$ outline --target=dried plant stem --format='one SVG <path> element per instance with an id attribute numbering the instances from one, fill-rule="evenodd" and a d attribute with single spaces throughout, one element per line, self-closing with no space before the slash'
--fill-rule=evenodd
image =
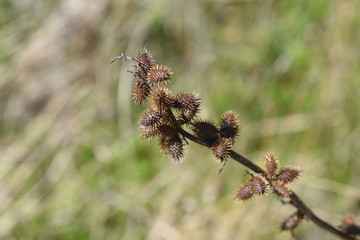
<path id="1" fill-rule="evenodd" d="M 343 239 L 356 240 L 352 235 L 359 234 L 360 228 L 352 219 L 345 219 L 340 230 L 318 217 L 287 185 L 299 177 L 301 171 L 294 167 L 287 167 L 279 170 L 276 157 L 269 152 L 266 156 L 266 162 L 264 170 L 253 162 L 245 157 L 232 150 L 231 147 L 238 133 L 238 115 L 231 111 L 225 112 L 221 118 L 220 128 L 210 121 L 206 121 L 194 118 L 199 110 L 200 100 L 195 94 L 187 93 L 173 94 L 169 89 L 162 86 L 168 83 L 173 73 L 169 67 L 160 65 L 155 65 L 155 61 L 150 54 L 147 49 L 142 49 L 136 57 L 129 57 L 123 54 L 109 61 L 110 64 L 118 59 L 125 61 L 134 61 L 134 71 L 129 71 L 137 79 L 133 91 L 133 102 L 138 105 L 151 99 L 151 107 L 144 112 L 139 123 L 143 138 L 159 137 L 161 150 L 177 163 L 184 157 L 184 144 L 188 139 L 211 149 L 215 157 L 222 165 L 218 173 L 223 169 L 229 157 L 253 171 L 252 177 L 249 182 L 240 186 L 234 199 L 241 201 L 249 199 L 255 195 L 265 195 L 269 186 L 279 198 L 290 198 L 290 204 L 297 208 L 297 212 L 291 215 L 282 225 L 282 230 L 288 230 L 292 232 L 305 216 L 317 226 Z M 195 134 L 190 133 L 181 126 L 189 126 Z M 174 115 L 173 109 L 179 114 L 178 120 Z"/>
<path id="2" fill-rule="evenodd" d="M 289 197 L 292 205 L 296 207 L 299 211 L 305 215 L 308 219 L 321 228 L 343 239 L 351 240 L 355 240 L 357 239 L 339 230 L 330 224 L 319 218 L 300 198 L 294 191 Z M 210 142 L 195 136 L 183 129 L 178 123 L 172 111 L 169 108 L 168 113 L 174 125 L 179 133 L 184 137 L 192 141 L 204 146 L 208 147 L 212 147 Z M 232 150 L 230 150 L 230 157 L 234 160 L 252 170 L 257 173 L 264 174 L 264 170 L 245 157 L 239 154 Z"/>

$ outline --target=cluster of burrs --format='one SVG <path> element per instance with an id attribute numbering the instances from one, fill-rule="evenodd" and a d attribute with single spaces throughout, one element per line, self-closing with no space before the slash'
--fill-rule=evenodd
<path id="1" fill-rule="evenodd" d="M 173 73 L 169 67 L 162 65 L 157 65 L 148 50 L 144 48 L 134 58 L 121 54 L 108 62 L 111 63 L 118 59 L 125 61 L 131 61 L 135 64 L 130 72 L 136 80 L 132 92 L 132 99 L 135 104 L 140 105 L 149 101 L 151 106 L 144 111 L 139 121 L 139 127 L 142 138 L 149 139 L 157 138 L 162 151 L 177 163 L 184 158 L 184 147 L 188 139 L 210 148 L 214 156 L 222 165 L 219 172 L 223 169 L 229 157 L 239 157 L 231 148 L 239 133 L 238 115 L 231 110 L 224 113 L 218 123 L 198 118 L 200 103 L 200 98 L 195 94 L 191 92 L 174 93 L 164 86 L 169 83 Z M 288 185 L 300 177 L 300 170 L 296 167 L 280 168 L 276 157 L 269 152 L 265 157 L 265 169 L 261 169 L 249 161 L 243 164 L 252 169 L 257 169 L 255 173 L 248 173 L 252 176 L 249 181 L 238 188 L 235 198 L 238 201 L 245 201 L 257 196 L 267 195 L 270 190 L 281 199 L 290 198 L 290 203 L 297 207 L 297 211 L 289 216 L 282 224 L 281 229 L 293 232 L 303 219 L 305 215 L 292 200 L 293 193 Z M 353 216 L 345 216 L 340 227 L 342 232 L 352 236 L 360 234 L 360 227 L 355 221 Z M 192 133 L 188 132 L 185 128 L 191 129 Z"/>
<path id="2" fill-rule="evenodd" d="M 245 184 L 241 185 L 238 189 L 236 193 L 235 199 L 239 201 L 243 201 L 251 199 L 255 196 L 267 195 L 270 188 L 274 194 L 281 198 L 285 198 L 289 197 L 292 192 L 288 185 L 294 181 L 300 176 L 300 172 L 299 168 L 295 167 L 288 167 L 280 169 L 278 161 L 275 156 L 275 155 L 271 153 L 267 153 L 265 157 L 265 171 L 262 173 L 250 173 L 251 179 Z M 299 225 L 304 217 L 304 213 L 297 211 L 292 214 L 282 223 L 281 228 L 284 231 L 289 231 L 293 232 L 295 228 Z"/>
<path id="3" fill-rule="evenodd" d="M 180 128 L 186 127 L 192 130 L 195 136 L 207 143 L 210 146 L 215 157 L 224 165 L 229 156 L 229 152 L 233 143 L 238 133 L 238 125 L 237 114 L 231 111 L 224 112 L 218 125 L 210 121 L 203 120 L 198 117 L 200 102 L 200 98 L 195 94 L 191 92 L 186 92 L 174 93 L 169 89 L 164 86 L 169 83 L 173 73 L 169 67 L 157 64 L 147 49 L 141 49 L 135 57 L 130 57 L 123 55 L 117 57 L 111 60 L 110 63 L 117 59 L 133 61 L 135 63 L 131 72 L 136 79 L 132 93 L 132 99 L 135 104 L 140 105 L 146 102 L 150 102 L 150 107 L 144 111 L 139 121 L 139 127 L 142 138 L 151 139 L 158 138 L 161 150 L 173 160 L 177 162 L 184 158 L 184 148 L 186 141 L 179 131 Z"/>
<path id="4" fill-rule="evenodd" d="M 286 198 L 290 196 L 292 190 L 288 188 L 288 184 L 292 183 L 295 180 L 300 176 L 300 170 L 296 167 L 287 167 L 279 170 L 279 164 L 276 158 L 273 153 L 268 153 L 265 157 L 265 169 L 264 173 L 259 173 L 251 174 L 251 179 L 247 183 L 240 186 L 237 191 L 235 199 L 241 201 L 250 199 L 255 196 L 267 195 L 269 188 L 278 196 L 282 198 Z"/>

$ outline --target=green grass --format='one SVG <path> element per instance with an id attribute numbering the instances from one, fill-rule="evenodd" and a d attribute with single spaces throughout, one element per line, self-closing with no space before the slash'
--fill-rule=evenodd
<path id="1" fill-rule="evenodd" d="M 91 4 L 69 1 L 58 3 L 17 3 L 4 0 L 0 5 L 0 124 L 0 239 L 260 239 L 290 239 L 288 234 L 279 232 L 279 224 L 295 210 L 271 196 L 242 203 L 232 201 L 236 188 L 247 179 L 244 167 L 230 161 L 221 175 L 216 174 L 219 168 L 208 149 L 190 144 L 183 164 L 175 164 L 161 154 L 156 141 L 140 140 L 137 122 L 143 108 L 131 103 L 131 75 L 126 72 L 132 64 L 116 62 L 110 66 L 103 60 L 125 52 L 130 56 L 146 45 L 159 64 L 169 65 L 175 73 L 170 88 L 176 91 L 195 91 L 202 98 L 201 117 L 218 120 L 222 113 L 230 109 L 239 113 L 241 134 L 234 148 L 260 165 L 266 152 L 273 151 L 279 156 L 282 166 L 294 165 L 304 169 L 303 176 L 293 187 L 320 216 L 337 226 L 345 212 L 359 213 L 360 192 L 358 187 L 360 167 L 358 163 L 360 134 L 360 51 L 360 4 L 356 1 L 284 1 L 151 1 L 100 1 Z M 305 221 L 296 233 L 302 239 L 336 238 Z"/>

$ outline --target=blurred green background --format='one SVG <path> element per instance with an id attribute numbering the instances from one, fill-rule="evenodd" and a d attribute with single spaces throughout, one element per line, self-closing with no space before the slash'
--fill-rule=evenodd
<path id="1" fill-rule="evenodd" d="M 137 125 L 139 115 L 146 106 L 138 107 L 131 103 L 132 76 L 128 73 L 132 63 L 115 62 L 111 66 L 102 60 L 124 53 L 133 55 L 145 45 L 159 63 L 170 66 L 175 73 L 170 87 L 174 91 L 196 91 L 202 99 L 201 117 L 216 120 L 230 108 L 240 114 L 241 135 L 233 148 L 262 166 L 265 152 L 275 152 L 283 166 L 294 165 L 303 169 L 303 177 L 291 186 L 318 215 L 337 226 L 345 213 L 352 212 L 359 221 L 360 201 L 360 124 L 360 2 L 356 0 L 338 1 L 245 0 L 241 1 L 167 0 L 65 0 L 61 1 L 1 0 L 0 5 L 0 165 L 0 239 L 144 239 L 151 240 L 212 239 L 216 240 L 239 239 L 291 239 L 290 235 L 279 231 L 280 223 L 295 210 L 290 205 L 283 205 L 272 195 L 237 204 L 233 199 L 237 187 L 248 179 L 242 166 L 230 160 L 221 175 L 217 174 L 219 166 L 206 148 L 190 143 L 183 163 L 175 164 L 160 152 L 157 142 L 139 139 Z M 337 239 L 306 221 L 295 232 L 302 239 Z"/>

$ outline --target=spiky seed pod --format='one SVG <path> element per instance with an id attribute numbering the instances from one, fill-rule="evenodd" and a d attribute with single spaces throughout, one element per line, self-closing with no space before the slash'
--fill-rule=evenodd
<path id="1" fill-rule="evenodd" d="M 278 162 L 274 154 L 272 153 L 267 153 L 265 157 L 265 165 L 267 177 L 270 179 L 272 179 L 276 178 L 278 171 Z"/>
<path id="2" fill-rule="evenodd" d="M 150 109 L 145 110 L 142 116 L 139 121 L 140 126 L 154 126 L 159 125 L 161 121 L 162 115 L 161 113 L 157 111 L 152 108 L 148 108 Z"/>
<path id="3" fill-rule="evenodd" d="M 228 111 L 224 113 L 221 119 L 220 135 L 223 137 L 227 138 L 231 138 L 233 140 L 237 137 L 239 133 L 238 114 L 232 111 Z"/>
<path id="4" fill-rule="evenodd" d="M 145 79 L 150 69 L 154 66 L 155 62 L 148 50 L 146 48 L 142 48 L 135 58 L 135 60 L 137 64 L 138 69 L 137 70 L 138 74 L 141 74 Z"/>
<path id="5" fill-rule="evenodd" d="M 237 190 L 236 195 L 234 199 L 238 201 L 244 201 L 249 199 L 253 197 L 254 193 L 254 192 L 251 185 L 250 186 L 248 182 L 247 184 L 241 185 Z"/>
<path id="6" fill-rule="evenodd" d="M 284 198 L 289 197 L 291 193 L 292 193 L 290 189 L 288 189 L 288 188 L 284 182 L 278 181 L 272 181 L 271 184 L 272 189 L 274 193 L 278 195 L 279 197 Z"/>
<path id="7" fill-rule="evenodd" d="M 147 100 L 150 95 L 151 90 L 149 85 L 145 83 L 140 79 L 138 79 L 135 84 L 133 90 L 132 94 L 132 98 L 135 104 L 140 105 Z"/>
<path id="8" fill-rule="evenodd" d="M 162 112 L 167 109 L 169 109 L 172 105 L 174 100 L 173 97 L 172 93 L 169 89 L 165 88 L 157 88 L 152 92 L 151 97 L 152 103 L 152 107 L 157 111 Z"/>
<path id="9" fill-rule="evenodd" d="M 169 147 L 168 152 L 170 156 L 175 162 L 179 162 L 184 156 L 184 145 L 180 138 L 169 139 Z"/>
<path id="10" fill-rule="evenodd" d="M 211 143 L 215 143 L 218 139 L 219 137 L 218 130 L 215 125 L 214 123 L 207 121 L 202 120 L 198 120 L 192 123 L 192 129 L 196 135 L 197 137 L 213 142 Z"/>
<path id="11" fill-rule="evenodd" d="M 170 156 L 173 161 L 178 162 L 184 157 L 184 145 L 179 136 L 178 135 L 174 135 L 174 136 L 170 138 L 166 138 L 162 137 L 160 143 L 162 151 L 166 154 Z"/>
<path id="12" fill-rule="evenodd" d="M 360 235 L 360 225 L 357 224 L 353 215 L 352 214 L 348 214 L 344 216 L 342 220 L 342 224 L 339 227 L 341 230 L 342 231 L 350 235 Z"/>
<path id="13" fill-rule="evenodd" d="M 162 66 L 156 65 L 156 66 L 151 68 L 148 73 L 147 76 L 147 80 L 149 83 L 150 84 L 155 85 L 155 84 L 159 85 L 160 84 L 164 84 L 168 83 L 173 73 L 170 68 L 166 66 Z"/>
<path id="14" fill-rule="evenodd" d="M 294 167 L 287 167 L 287 168 L 280 170 L 276 178 L 276 180 L 284 182 L 285 184 L 290 183 L 297 179 L 300 175 L 300 170 L 298 168 Z"/>
<path id="15" fill-rule="evenodd" d="M 175 95 L 174 103 L 173 107 L 178 110 L 180 111 L 179 119 L 178 120 L 180 125 L 186 124 L 193 120 L 197 113 L 198 113 L 200 104 L 200 100 L 195 94 L 191 93 L 180 93 Z"/>
<path id="16" fill-rule="evenodd" d="M 282 231 L 293 231 L 301 222 L 304 217 L 304 214 L 298 211 L 291 215 L 282 223 L 281 228 Z"/>
<path id="17" fill-rule="evenodd" d="M 221 162 L 222 162 L 226 161 L 229 156 L 229 152 L 231 149 L 232 144 L 230 140 L 225 138 L 220 138 L 217 145 L 216 145 L 211 148 L 213 153 L 216 158 L 217 159 Z"/>
<path id="18" fill-rule="evenodd" d="M 267 194 L 268 183 L 264 177 L 260 174 L 254 174 L 250 180 L 249 183 L 253 190 L 253 193 L 256 195 L 263 195 Z"/>
<path id="19" fill-rule="evenodd" d="M 198 98 L 195 94 L 191 93 L 186 93 L 179 93 L 175 95 L 174 104 L 174 108 L 182 110 L 186 110 L 197 111 L 200 105 L 200 98 Z"/>

